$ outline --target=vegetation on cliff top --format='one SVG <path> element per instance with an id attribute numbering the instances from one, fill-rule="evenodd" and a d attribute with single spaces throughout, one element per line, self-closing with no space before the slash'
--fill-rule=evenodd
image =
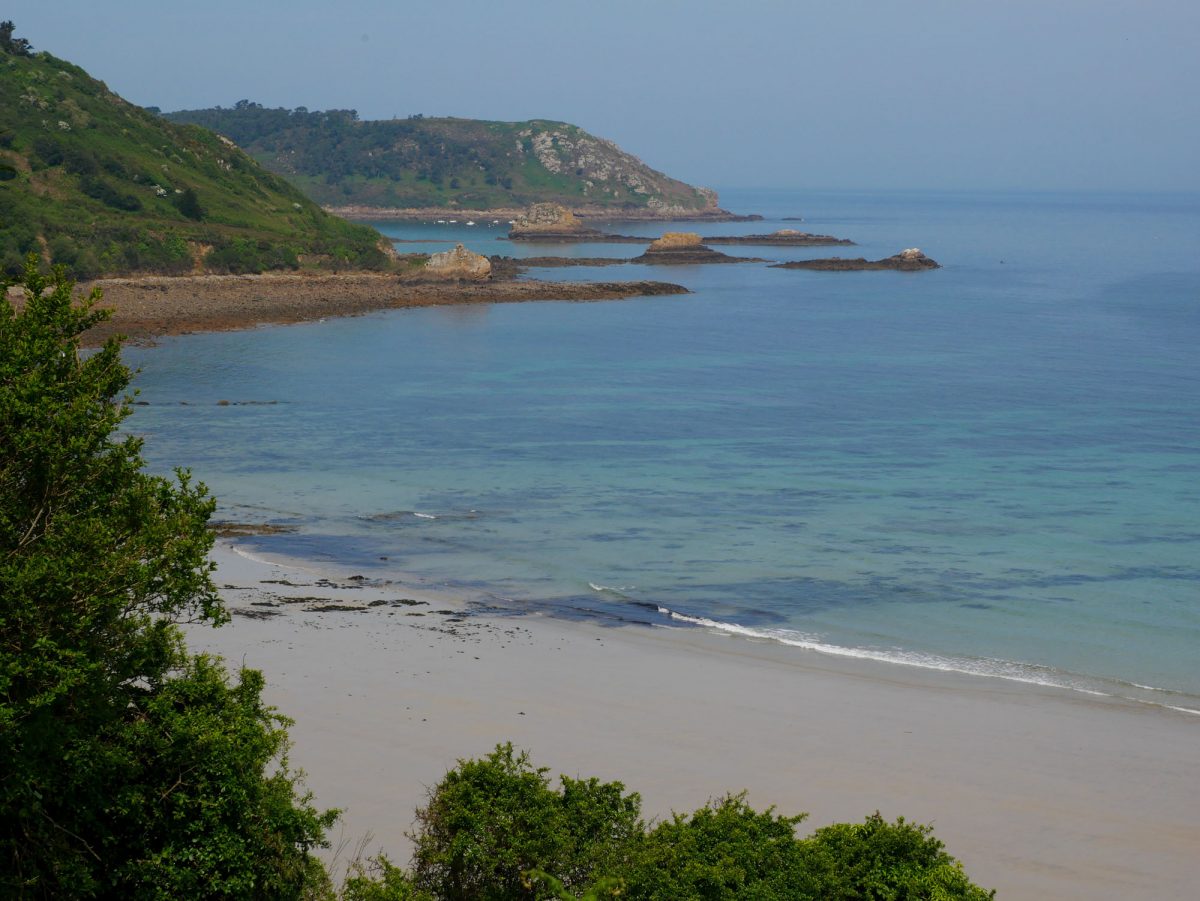
<path id="1" fill-rule="evenodd" d="M 20 273 L 26 253 L 37 252 L 49 262 L 65 265 L 75 277 L 141 272 L 180 274 L 199 269 L 215 272 L 250 272 L 303 266 L 378 268 L 388 263 L 376 231 L 326 214 L 287 181 L 267 171 L 231 143 L 200 127 L 176 125 L 119 97 L 79 67 L 31 48 L 8 28 L 0 31 L 0 272 Z"/>
<path id="2" fill-rule="evenodd" d="M 693 213 L 716 207 L 715 193 L 680 182 L 654 170 L 613 144 L 571 124 L 544 120 L 508 122 L 414 116 L 403 119 L 360 121 L 355 110 L 270 109 L 244 99 L 231 108 L 188 110 L 165 114 L 173 122 L 199 124 L 230 138 L 269 169 L 291 180 L 316 202 L 335 207 L 496 209 L 521 207 L 535 202 L 554 201 L 569 207 L 635 211 L 678 210 Z"/>

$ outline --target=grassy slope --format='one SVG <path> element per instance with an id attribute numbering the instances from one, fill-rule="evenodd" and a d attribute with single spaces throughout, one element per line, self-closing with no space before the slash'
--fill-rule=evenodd
<path id="1" fill-rule="evenodd" d="M 336 110 L 321 112 L 265 108 L 244 102 L 232 109 L 189 110 L 166 114 L 172 121 L 198 123 L 233 139 L 266 167 L 287 177 L 313 199 L 330 206 L 504 208 L 544 201 L 615 208 L 645 208 L 654 201 L 691 210 L 704 209 L 709 201 L 704 192 L 659 173 L 612 145 L 571 124 L 542 120 L 515 123 L 449 118 L 419 118 L 361 122 L 354 111 Z"/>
<path id="2" fill-rule="evenodd" d="M 202 257 L 205 270 L 245 272 L 307 265 L 380 267 L 387 264 L 376 231 L 327 215 L 284 179 L 262 169 L 254 160 L 218 136 L 199 127 L 175 125 L 118 97 L 80 68 L 44 53 L 26 57 L 0 52 L 0 268 L 13 272 L 31 250 L 67 266 L 77 276 L 143 271 L 178 273 L 195 270 Z M 183 202 L 189 188 L 199 201 L 200 213 Z"/>

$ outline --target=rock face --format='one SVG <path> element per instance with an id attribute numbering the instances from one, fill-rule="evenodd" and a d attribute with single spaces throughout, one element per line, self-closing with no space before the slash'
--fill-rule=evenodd
<path id="1" fill-rule="evenodd" d="M 486 256 L 469 251 L 460 242 L 453 250 L 432 254 L 421 273 L 425 277 L 431 277 L 441 279 L 486 280 L 491 276 L 492 264 Z"/>
<path id="2" fill-rule="evenodd" d="M 732 257 L 714 250 L 704 244 L 699 234 L 688 232 L 667 232 L 661 237 L 653 241 L 642 255 L 634 258 L 630 262 L 648 264 L 687 264 L 710 263 L 763 262 L 756 259 Z"/>
<path id="3" fill-rule="evenodd" d="M 891 270 L 900 271 L 918 271 L 941 268 L 939 264 L 927 256 L 917 248 L 910 248 L 890 257 L 879 260 L 869 261 L 864 258 L 847 259 L 838 257 L 781 263 L 770 268 L 801 269 L 828 271 Z"/>
<path id="4" fill-rule="evenodd" d="M 529 207 L 515 222 L 509 233 L 510 240 L 576 240 L 601 235 L 596 230 L 586 227 L 571 211 L 560 205 L 553 203 L 536 203 Z"/>
<path id="5" fill-rule="evenodd" d="M 814 234 L 788 228 L 784 228 L 769 234 L 757 234 L 741 236 L 710 236 L 703 239 L 707 244 L 737 244 L 787 246 L 854 245 L 853 241 L 832 236 Z"/>

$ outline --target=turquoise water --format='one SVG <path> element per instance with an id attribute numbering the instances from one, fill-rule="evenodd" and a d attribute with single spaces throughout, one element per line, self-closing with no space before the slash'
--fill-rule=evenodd
<path id="1" fill-rule="evenodd" d="M 599 303 L 541 303 L 411 310 L 247 332 L 191 336 L 128 352 L 144 402 L 131 421 L 155 470 L 187 464 L 222 500 L 222 518 L 293 523 L 299 532 L 252 541 L 263 550 L 314 557 L 373 575 L 401 572 L 491 592 L 501 603 L 617 622 L 696 623 L 794 644 L 797 653 L 839 653 L 1051 683 L 1200 710 L 1200 196 L 880 194 L 725 191 L 724 205 L 768 217 L 764 222 L 682 227 L 712 234 L 798 227 L 784 216 L 805 216 L 801 228 L 853 238 L 862 246 L 832 252 L 877 258 L 917 245 L 946 267 L 929 273 L 824 273 L 767 269 L 762 265 L 559 269 L 531 273 L 543 278 L 658 278 L 688 285 L 692 295 Z M 633 256 L 636 245 L 538 247 L 498 241 L 504 225 L 385 225 L 395 238 L 461 240 L 483 253 Z M 727 253 L 789 259 L 830 255 L 830 249 L 723 247 Z M 665 225 L 614 224 L 613 230 L 657 235 Z"/>

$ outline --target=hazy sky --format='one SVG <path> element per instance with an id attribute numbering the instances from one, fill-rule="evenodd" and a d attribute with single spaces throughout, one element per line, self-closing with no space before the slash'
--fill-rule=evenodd
<path id="1" fill-rule="evenodd" d="M 166 110 L 224 105 L 246 98 L 271 106 L 357 109 L 364 119 L 420 113 L 509 120 L 545 117 L 569 121 L 616 142 L 669 174 L 706 186 L 1200 190 L 1200 0 L 996 0 L 784 2 L 780 0 L 558 0 L 469 2 L 212 0 L 184 4 L 152 0 L 9 0 L 2 11 L 35 46 L 81 65 L 127 99 Z"/>

